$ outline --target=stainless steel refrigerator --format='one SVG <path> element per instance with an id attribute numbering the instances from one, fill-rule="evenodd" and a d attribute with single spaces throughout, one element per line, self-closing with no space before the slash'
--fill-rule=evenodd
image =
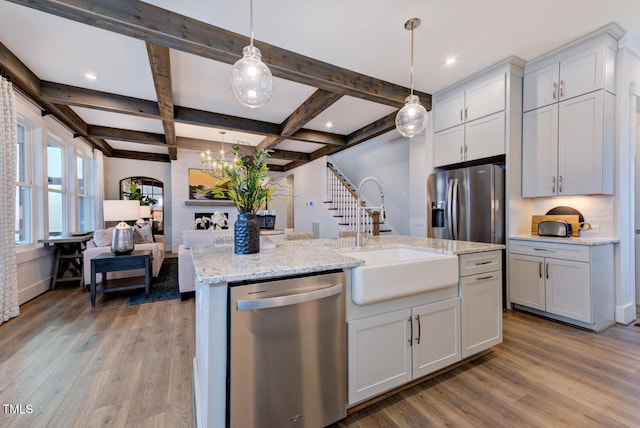
<path id="1" fill-rule="evenodd" d="M 429 175 L 427 181 L 427 213 L 428 237 L 435 238 L 504 244 L 504 220 L 505 214 L 504 199 L 504 169 L 500 166 L 491 164 L 438 172 Z"/>

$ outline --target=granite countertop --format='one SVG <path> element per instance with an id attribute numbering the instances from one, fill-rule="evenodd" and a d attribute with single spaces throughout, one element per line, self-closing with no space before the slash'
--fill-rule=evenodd
<path id="1" fill-rule="evenodd" d="M 558 237 L 546 237 L 535 235 L 515 235 L 508 238 L 512 240 L 530 241 L 541 242 L 556 243 L 578 245 L 582 245 L 593 246 L 611 244 L 620 242 L 619 238 L 607 237 L 572 237 L 568 238 Z"/>
<path id="2" fill-rule="evenodd" d="M 425 238 L 393 235 L 389 236 L 368 238 L 360 249 L 355 247 L 355 238 L 320 239 L 276 242 L 275 248 L 261 249 L 260 253 L 247 255 L 234 255 L 233 244 L 206 244 L 194 245 L 191 250 L 198 280 L 210 284 L 220 284 L 248 280 L 271 278 L 355 267 L 365 263 L 361 259 L 345 256 L 340 253 L 347 251 L 402 247 L 407 247 L 446 254 L 456 255 L 504 249 L 504 245 Z"/>

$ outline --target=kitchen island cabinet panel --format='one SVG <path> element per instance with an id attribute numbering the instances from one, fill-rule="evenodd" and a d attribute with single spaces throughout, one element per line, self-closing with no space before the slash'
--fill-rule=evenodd
<path id="1" fill-rule="evenodd" d="M 408 344 L 411 340 L 409 321 L 411 317 L 411 309 L 406 309 L 356 320 L 348 322 L 348 343 L 349 403 L 353 404 L 411 381 L 412 377 L 412 361 L 411 348 Z"/>

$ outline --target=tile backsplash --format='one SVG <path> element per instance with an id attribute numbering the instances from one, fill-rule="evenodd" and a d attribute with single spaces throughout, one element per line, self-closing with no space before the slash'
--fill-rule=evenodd
<path id="1" fill-rule="evenodd" d="M 599 227 L 599 231 L 594 230 L 588 231 L 581 231 L 581 236 L 585 237 L 594 236 L 612 237 L 617 235 L 615 228 L 616 209 L 614 196 L 573 196 L 569 197 L 539 198 L 534 200 L 534 214 L 544 214 L 549 210 L 558 206 L 567 206 L 575 208 L 582 213 L 586 222 Z"/>

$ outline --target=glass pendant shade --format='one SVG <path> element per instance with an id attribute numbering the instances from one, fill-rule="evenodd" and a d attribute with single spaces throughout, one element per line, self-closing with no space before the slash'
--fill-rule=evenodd
<path id="1" fill-rule="evenodd" d="M 405 104 L 399 111 L 395 120 L 396 128 L 402 136 L 410 138 L 421 133 L 427 125 L 428 115 L 426 108 L 420 103 L 418 96 L 414 95 L 409 95 L 405 100 Z"/>
<path id="2" fill-rule="evenodd" d="M 259 49 L 251 45 L 243 47 L 243 58 L 237 61 L 233 66 L 230 81 L 232 90 L 238 101 L 242 104 L 251 108 L 256 108 L 264 106 L 271 98 L 273 91 L 273 80 L 272 75 L 269 69 L 261 60 L 261 54 Z"/>

